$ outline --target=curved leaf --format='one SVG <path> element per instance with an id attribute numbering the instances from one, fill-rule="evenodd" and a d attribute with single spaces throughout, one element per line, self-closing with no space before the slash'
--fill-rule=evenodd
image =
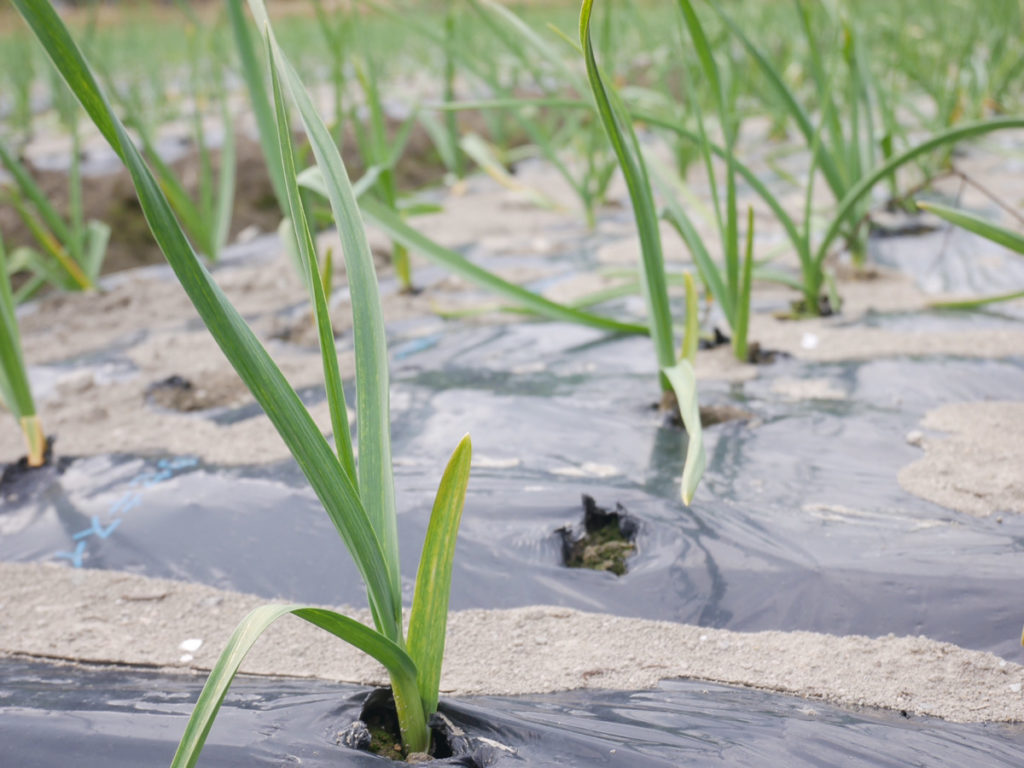
<path id="1" fill-rule="evenodd" d="M 1019 254 L 1024 255 L 1024 236 L 977 215 L 936 203 L 918 201 L 916 204 L 920 209 L 931 212 L 951 223 L 1003 246 Z"/>
<path id="2" fill-rule="evenodd" d="M 290 605 L 263 605 L 250 612 L 237 627 L 213 668 L 197 700 L 171 764 L 171 768 L 191 768 L 195 765 L 225 696 L 242 662 L 254 643 L 271 624 L 284 615 L 293 614 L 327 631 L 373 657 L 387 668 L 395 685 L 412 688 L 412 695 L 404 697 L 419 707 L 419 699 L 415 691 L 417 671 L 411 658 L 401 647 L 378 632 L 348 617 L 326 609 L 294 604 Z M 406 719 L 419 724 L 423 732 L 409 734 L 407 744 L 426 743 L 425 717 L 419 712 Z M 403 741 L 408 737 L 403 733 Z"/>
<path id="3" fill-rule="evenodd" d="M 825 260 L 828 248 L 839 233 L 846 219 L 857 204 L 875 185 L 899 168 L 926 152 L 970 138 L 999 130 L 1024 128 L 1024 118 L 998 118 L 966 124 L 936 134 L 905 151 L 893 157 L 852 186 L 839 204 L 830 224 L 818 246 L 813 260 L 819 265 Z"/>
<path id="4" fill-rule="evenodd" d="M 663 368 L 662 372 L 670 383 L 677 400 L 681 417 L 688 436 L 685 462 L 681 480 L 681 496 L 684 504 L 690 505 L 706 466 L 706 454 L 703 442 L 702 428 L 697 397 L 697 386 L 695 372 L 689 361 L 685 359 L 670 367 Z"/>

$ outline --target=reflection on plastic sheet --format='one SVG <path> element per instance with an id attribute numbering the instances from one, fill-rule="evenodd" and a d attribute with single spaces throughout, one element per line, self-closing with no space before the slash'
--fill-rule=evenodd
<path id="1" fill-rule="evenodd" d="M 514 748 L 515 756 L 495 749 L 490 768 L 554 768 L 703 766 L 813 768 L 896 768 L 915 764 L 936 768 L 1017 768 L 1024 745 L 1024 727 L 1019 725 L 959 724 L 893 712 L 861 711 L 767 692 L 692 681 L 665 681 L 655 689 L 642 691 L 583 690 L 517 697 L 464 697 L 442 700 L 442 711 L 471 736 Z M 142 765 L 167 765 L 203 679 L 136 670 L 70 667 L 8 659 L 0 662 L 0 678 L 6 682 L 0 705 L 0 744 L 4 745 L 3 765 L 36 768 L 64 765 L 73 753 L 75 768 L 136 768 Z M 227 768 L 256 768 L 300 765 L 306 768 L 349 768 L 387 765 L 381 758 L 337 746 L 337 734 L 357 716 L 367 688 L 312 680 L 249 678 L 241 675 L 233 684 L 205 749 L 202 764 Z"/>

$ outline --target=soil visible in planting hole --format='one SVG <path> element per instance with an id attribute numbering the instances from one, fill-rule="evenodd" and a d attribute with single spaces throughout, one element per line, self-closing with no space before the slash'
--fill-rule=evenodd
<path id="1" fill-rule="evenodd" d="M 754 413 L 734 405 L 726 403 L 699 405 L 699 413 L 702 427 L 706 428 L 731 421 L 752 421 L 756 418 Z M 665 414 L 665 421 L 674 428 L 685 429 L 674 392 L 666 391 L 663 395 L 661 402 L 650 406 L 654 410 L 659 410 Z"/>
<path id="2" fill-rule="evenodd" d="M 747 362 L 751 364 L 770 364 L 780 357 L 789 357 L 786 353 L 780 351 L 763 349 L 759 342 L 748 342 Z M 731 337 L 724 333 L 716 325 L 710 338 L 700 338 L 698 345 L 699 350 L 711 350 L 731 343 Z M 823 300 L 827 302 L 827 297 Z"/>
<path id="3" fill-rule="evenodd" d="M 239 382 L 232 376 L 213 376 L 201 386 L 196 386 L 191 380 L 179 375 L 174 375 L 149 385 L 146 394 L 148 400 L 153 404 L 170 410 L 187 413 L 238 404 L 239 396 L 244 394 Z"/>
<path id="4" fill-rule="evenodd" d="M 598 506 L 592 497 L 583 494 L 582 500 L 584 511 L 584 534 L 578 538 L 574 538 L 572 527 L 559 528 L 557 532 L 562 537 L 563 559 L 566 566 L 572 568 L 588 568 L 594 570 L 609 571 L 619 576 L 627 572 L 627 558 L 636 550 L 635 539 L 638 526 L 621 505 L 617 503 L 615 511 L 611 512 Z"/>
<path id="5" fill-rule="evenodd" d="M 60 475 L 73 460 L 67 456 L 53 462 L 53 448 L 56 438 L 52 436 L 47 436 L 44 454 L 44 463 L 38 467 L 29 467 L 27 455 L 15 462 L 7 465 L 0 472 L 0 488 L 5 492 L 17 493 L 13 489 L 22 479 L 32 475 L 33 473 L 49 469 L 55 470 Z"/>
<path id="6" fill-rule="evenodd" d="M 802 298 L 791 302 L 791 310 L 788 312 L 780 312 L 775 315 L 777 319 L 786 320 L 796 320 L 814 316 L 827 317 L 835 315 L 839 313 L 840 307 L 833 307 L 831 300 L 827 294 L 822 294 L 818 299 L 817 314 L 813 315 L 809 312 L 806 300 Z"/>
<path id="7" fill-rule="evenodd" d="M 415 764 L 439 761 L 439 765 L 456 765 L 471 768 L 481 768 L 490 762 L 487 750 L 475 747 L 467 735 L 440 712 L 430 716 L 431 742 L 430 753 L 408 753 L 401 742 L 399 725 L 391 689 L 380 688 L 373 691 L 367 696 L 360 713 L 360 718 L 338 733 L 335 740 L 340 745 L 363 751 L 367 751 L 397 761 L 402 761 Z"/>
<path id="8" fill-rule="evenodd" d="M 752 421 L 755 417 L 752 412 L 730 404 L 711 404 L 700 406 L 699 410 L 701 423 L 704 428 L 731 421 Z M 681 418 L 674 412 L 671 416 L 674 425 L 682 427 Z"/>
<path id="9" fill-rule="evenodd" d="M 711 338 L 701 338 L 698 343 L 699 350 L 710 350 L 730 343 L 730 337 L 724 333 L 716 326 L 713 330 Z"/>
<path id="10" fill-rule="evenodd" d="M 748 345 L 747 362 L 760 365 L 774 363 L 779 357 L 789 357 L 787 353 L 781 351 L 764 349 L 759 342 L 750 342 Z"/>

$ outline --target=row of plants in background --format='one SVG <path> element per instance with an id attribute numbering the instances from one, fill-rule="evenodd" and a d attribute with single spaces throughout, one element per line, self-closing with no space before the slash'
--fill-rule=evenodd
<path id="1" fill-rule="evenodd" d="M 722 6 L 767 42 L 762 50 L 806 110 L 821 96 L 821 66 L 830 66 L 815 50 L 833 50 L 851 59 L 835 76 L 835 97 L 862 94 L 858 99 L 898 132 L 930 131 L 994 113 L 1014 111 L 1020 105 L 1019 73 L 1023 67 L 1013 45 L 1022 23 L 1020 7 L 1010 0 L 952 0 L 939 6 L 920 0 L 894 4 L 876 0 L 825 4 L 767 4 Z M 463 78 L 470 62 L 492 71 L 491 79 L 508 92 L 535 84 L 538 72 L 551 82 L 552 71 L 539 63 L 516 72 L 523 45 L 508 49 L 506 35 L 480 12 L 452 13 L 452 3 L 369 3 L 359 14 L 342 5 L 310 0 L 310 5 L 294 4 L 283 12 L 279 25 L 284 39 L 298 54 L 296 67 L 308 77 L 330 81 L 335 103 L 334 124 L 340 124 L 338 108 L 346 101 L 351 78 L 344 62 L 353 51 L 364 57 L 388 44 L 384 84 L 425 68 L 447 82 Z M 116 96 L 133 99 L 173 118 L 176 109 L 169 96 L 180 91 L 176 79 L 189 68 L 193 51 L 187 36 L 163 34 L 169 16 L 160 3 L 139 3 L 117 10 L 119 24 L 97 23 L 101 8 L 90 3 L 73 18 L 84 31 L 84 44 L 101 74 L 115 76 Z M 602 23 L 599 44 L 618 62 L 609 74 L 636 87 L 669 86 L 677 78 L 679 61 L 697 65 L 693 52 L 675 50 L 675 24 L 669 3 L 648 2 L 613 5 L 618 23 Z M 0 35 L 0 48 L 13 124 L 30 130 L 31 114 L 47 101 L 38 87 L 46 79 L 41 54 L 17 34 Z M 740 109 L 749 115 L 759 103 L 784 133 L 786 105 L 736 50 L 727 54 L 741 71 L 736 80 Z M 538 30 L 550 22 L 566 29 L 570 8 L 521 6 L 518 13 L 528 28 Z M 222 5 L 202 9 L 203 23 L 223 48 L 228 35 L 223 26 Z M 729 39 L 724 23 L 709 29 L 709 38 L 718 48 Z M 713 105 L 713 94 L 699 86 L 701 105 Z M 432 36 L 425 36 L 416 28 L 430 29 Z M 358 18 L 358 34 L 351 33 Z"/>
<path id="2" fill-rule="evenodd" d="M 614 53 L 611 79 L 629 83 L 623 95 L 637 119 L 653 115 L 655 124 L 670 122 L 681 171 L 707 151 L 707 133 L 721 133 L 728 167 L 721 186 L 728 191 L 743 172 L 734 153 L 739 124 L 754 97 L 784 132 L 791 124 L 812 153 L 813 170 L 819 170 L 843 214 L 825 230 L 825 246 L 841 236 L 858 260 L 863 253 L 863 223 L 874 182 L 858 193 L 858 184 L 901 150 L 915 131 L 893 105 L 914 103 L 902 95 L 915 80 L 878 71 L 869 20 L 862 21 L 840 4 L 838 12 L 799 1 L 793 17 L 784 9 L 743 13 L 764 30 L 795 22 L 803 37 L 769 48 L 758 46 L 725 10 L 712 4 L 713 18 L 701 23 L 692 8 L 686 27 L 718 25 L 701 35 L 719 51 L 718 76 L 685 77 L 690 86 L 672 91 L 672 72 L 706 72 L 709 60 L 697 45 L 682 45 L 666 36 L 678 23 L 650 23 L 673 4 L 654 3 L 639 9 L 621 4 L 610 6 L 597 30 L 601 49 Z M 601 126 L 585 109 L 559 109 L 558 98 L 578 97 L 587 89 L 571 62 L 569 47 L 499 4 L 474 0 L 469 14 L 454 15 L 450 3 L 441 10 L 381 7 L 369 15 L 325 8 L 322 0 L 311 0 L 315 25 L 288 19 L 291 39 L 304 39 L 298 50 L 325 50 L 332 95 L 335 127 L 341 142 L 345 120 L 354 127 L 365 166 L 379 168 L 373 195 L 394 210 L 400 209 L 392 170 L 401 160 L 402 135 L 389 136 L 380 85 L 401 70 L 401 54 L 386 58 L 387 68 L 365 45 L 384 24 L 392 33 L 401 25 L 406 49 L 427 52 L 444 84 L 443 122 L 432 119 L 430 110 L 420 110 L 416 120 L 429 128 L 441 160 L 456 177 L 462 174 L 466 153 L 486 168 L 498 168 L 510 156 L 505 137 L 510 123 L 564 178 L 577 195 L 584 213 L 592 224 L 616 164 L 601 138 Z M 170 59 L 182 67 L 153 66 L 154 56 L 138 57 L 146 63 L 140 72 L 125 71 L 123 60 L 133 49 L 122 44 L 118 55 L 108 52 L 103 30 L 89 29 L 89 46 L 103 57 L 103 80 L 143 136 L 154 136 L 169 91 L 167 69 L 192 82 L 191 95 L 178 101 L 195 126 L 203 171 L 197 200 L 190 200 L 171 173 L 160 172 L 163 184 L 198 248 L 215 259 L 219 249 L 230 175 L 214 183 L 197 107 L 201 97 L 194 83 L 199 60 L 212 83 L 222 79 L 225 31 L 219 13 L 203 35 L 196 31 L 201 23 L 190 11 L 189 30 Z M 799 229 L 782 221 L 801 259 L 800 285 L 804 294 L 803 311 L 813 314 L 821 310 L 821 289 L 828 283 L 820 265 L 829 250 L 809 242 L 809 220 Z M 993 78 L 993 103 L 1009 103 L 1007 44 L 988 13 L 976 13 L 963 43 L 982 41 L 999 55 L 1000 74 Z M 482 104 L 477 98 L 458 104 L 455 90 L 488 94 L 488 137 L 458 137 L 454 111 Z M 899 166 L 928 161 L 927 169 L 959 139 L 978 131 L 962 131 L 885 169 L 881 181 L 894 184 Z M 725 216 L 716 210 L 728 273 L 738 248 L 737 229 L 728 222 L 742 219 L 727 196 Z M 633 28 L 651 35 L 639 77 L 628 79 L 639 51 Z M 404 247 L 396 242 L 393 256 L 402 287 L 412 286 Z M 947 9 L 928 17 L 933 24 L 951 26 L 961 17 Z M 225 140 L 232 134 L 230 114 L 222 103 L 212 114 L 226 122 Z M 701 114 L 706 106 L 718 113 L 717 126 L 710 126 Z M 138 96 L 139 82 L 150 82 L 152 94 Z M 229 10 L 229 21 L 237 39 L 237 22 Z M 243 72 L 250 64 L 238 48 Z M 839 114 L 852 115 L 845 128 Z M 281 183 L 272 172 L 277 197 Z M 299 71 L 316 69 L 309 61 Z"/>
<path id="3" fill-rule="evenodd" d="M 751 292 L 753 280 L 753 258 L 754 216 L 751 208 L 746 218 L 745 248 L 741 251 L 739 226 L 741 217 L 737 196 L 736 144 L 739 137 L 739 116 L 734 103 L 734 90 L 718 68 L 709 42 L 691 4 L 686 0 L 679 3 L 685 25 L 690 34 L 700 62 L 703 78 L 709 85 L 714 95 L 719 127 L 724 140 L 725 178 L 724 200 L 719 193 L 714 164 L 714 157 L 701 107 L 695 106 L 700 152 L 710 185 L 710 194 L 714 217 L 723 251 L 723 268 L 713 259 L 679 197 L 663 181 L 664 217 L 676 230 L 687 245 L 705 287 L 721 308 L 729 327 L 733 352 L 738 361 L 746 362 L 751 358 L 748 342 Z M 695 98 L 692 75 L 684 68 L 688 96 Z"/>
<path id="4" fill-rule="evenodd" d="M 698 406 L 695 374 L 693 368 L 698 341 L 696 291 L 688 291 L 686 333 L 681 354 L 676 354 L 665 272 L 652 194 L 636 138 L 620 104 L 613 107 L 590 47 L 589 29 L 590 7 L 586 6 L 585 26 L 581 26 L 581 35 L 585 32 L 590 55 L 587 62 L 589 85 L 598 101 L 600 121 L 609 138 L 629 184 L 640 231 L 643 255 L 641 270 L 649 309 L 646 327 L 597 316 L 578 308 L 556 303 L 511 284 L 467 261 L 458 254 L 440 246 L 404 224 L 391 205 L 364 199 L 363 210 L 368 219 L 396 240 L 512 302 L 512 308 L 558 320 L 566 320 L 620 332 L 645 332 L 652 336 L 661 373 L 660 378 L 665 396 L 663 405 L 680 414 L 689 436 L 681 483 L 681 494 L 685 504 L 690 503 L 706 464 Z M 520 20 L 504 9 L 488 3 L 489 10 L 498 12 L 504 22 L 527 35 Z M 534 41 L 533 46 L 540 50 L 547 48 Z M 476 156 L 486 166 L 486 158 Z"/>
<path id="5" fill-rule="evenodd" d="M 895 176 L 902 167 L 954 146 L 957 142 L 998 130 L 1024 127 L 1021 120 L 1010 118 L 992 118 L 940 130 L 923 139 L 911 139 L 908 132 L 898 130 L 893 107 L 865 62 L 859 32 L 851 20 L 833 24 L 833 44 L 818 43 L 812 26 L 810 5 L 802 1 L 797 3 L 802 30 L 806 38 L 818 114 L 818 125 L 762 49 L 756 45 L 719 5 L 710 4 L 760 69 L 777 102 L 784 106 L 810 152 L 811 166 L 806 181 L 806 201 L 802 232 L 764 185 L 752 185 L 781 221 L 800 259 L 803 300 L 800 310 L 813 315 L 828 306 L 822 302 L 822 288 L 826 281 L 825 263 L 835 239 L 843 237 L 857 264 L 863 263 L 864 245 L 857 227 L 866 219 L 871 191 L 880 183 L 890 181 L 894 198 L 899 196 Z M 815 174 L 820 170 L 836 202 L 822 235 L 812 231 L 812 199 Z M 821 58 L 820 50 L 841 50 L 829 63 Z M 938 171 L 927 164 L 921 169 L 927 177 Z M 843 79 L 836 72 L 841 63 L 847 71 Z M 903 148 L 896 145 L 901 137 L 907 142 Z M 732 155 L 727 141 L 726 155 Z"/>
<path id="6" fill-rule="evenodd" d="M 779 123 L 794 122 L 807 145 L 812 164 L 802 185 L 803 211 L 795 215 L 783 205 L 782 197 L 736 154 L 741 117 L 734 77 L 728 76 L 739 64 L 727 55 L 720 67 L 704 27 L 691 2 L 679 2 L 693 46 L 681 45 L 676 62 L 684 74 L 686 101 L 694 106 L 692 128 L 686 110 L 664 110 L 671 94 L 653 94 L 649 88 L 632 88 L 624 94 L 632 119 L 672 134 L 679 147 L 688 142 L 702 159 L 711 190 L 714 219 L 723 249 L 722 267 L 713 257 L 680 198 L 681 180 L 663 169 L 654 176 L 665 208 L 664 215 L 688 245 L 704 285 L 723 310 L 738 358 L 748 358 L 747 332 L 750 282 L 743 280 L 746 253 L 752 254 L 752 214 L 739 209 L 736 193 L 738 178 L 760 197 L 780 223 L 800 262 L 797 276 L 772 267 L 764 257 L 753 261 L 752 277 L 783 282 L 803 294 L 794 311 L 801 316 L 837 311 L 841 302 L 827 268 L 838 239 L 860 265 L 864 251 L 864 227 L 873 203 L 870 195 L 882 183 L 890 184 L 890 199 L 900 197 L 896 176 L 905 165 L 917 164 L 919 174 L 940 174 L 934 158 L 960 141 L 998 130 L 1022 127 L 1019 119 L 997 117 L 947 128 L 923 139 L 910 140 L 910 131 L 900 129 L 891 103 L 865 63 L 858 34 L 848 19 L 841 23 L 831 18 L 836 45 L 823 47 L 842 51 L 842 56 L 826 62 L 817 52 L 819 40 L 808 5 L 797 3 L 798 14 L 810 56 L 816 102 L 823 105 L 815 121 L 777 67 L 725 12 L 713 5 L 726 33 L 738 39 L 770 96 L 763 99 L 779 113 Z M 591 108 L 587 101 L 546 95 L 527 98 L 505 98 L 445 104 L 444 109 L 512 110 L 543 107 L 564 113 Z M 523 32 L 522 48 L 551 63 L 550 71 L 559 71 L 557 55 L 533 33 Z M 711 91 L 720 145 L 713 140 L 695 81 Z M 834 199 L 831 211 L 816 203 L 814 182 L 819 170 Z M 581 192 L 579 183 L 571 181 L 586 209 L 596 198 Z M 696 51 L 697 67 L 688 67 L 684 53 L 688 48 Z M 525 26 L 504 8 L 500 14 L 522 31 Z M 853 117 L 847 130 L 837 116 L 851 112 Z M 713 159 L 726 163 L 721 183 Z M 739 221 L 751 223 L 741 244 Z M 563 78 L 563 92 L 574 92 L 570 77 Z M 690 76 L 693 68 L 702 76 Z M 680 161 L 683 171 L 690 163 Z"/>
<path id="7" fill-rule="evenodd" d="M 266 627 L 288 612 L 324 629 L 376 658 L 389 670 L 404 747 L 412 753 L 429 749 L 428 715 L 436 709 L 445 631 L 452 558 L 468 479 L 470 456 L 468 437 L 458 446 L 441 480 L 424 545 L 407 635 L 403 631 L 397 528 L 390 449 L 387 358 L 376 275 L 352 188 L 336 147 L 302 83 L 277 44 L 260 0 L 252 0 L 250 8 L 266 35 L 265 45 L 272 84 L 277 142 L 296 247 L 303 256 L 318 327 L 335 442 L 334 451 L 256 337 L 212 281 L 175 218 L 171 204 L 109 104 L 63 23 L 49 4 L 16 0 L 18 7 L 101 132 L 128 167 L 155 238 L 212 335 L 280 433 L 317 494 L 354 559 L 366 583 L 375 629 L 334 612 L 308 606 L 272 605 L 256 609 L 239 625 L 213 670 L 190 719 L 172 765 L 194 766 L 226 692 L 247 651 Z M 297 181 L 285 90 L 297 106 L 325 180 L 341 237 L 352 295 L 356 364 L 356 406 L 360 456 L 355 460 L 326 300 L 317 272 L 313 241 Z"/>
<path id="8" fill-rule="evenodd" d="M 184 182 L 169 164 L 161 158 L 147 110 L 131 103 L 121 105 L 125 110 L 126 124 L 138 134 L 147 159 L 172 207 L 196 248 L 212 262 L 217 261 L 228 242 L 236 188 L 235 126 L 230 107 L 225 73 L 227 66 L 219 28 L 205 29 L 202 21 L 188 4 L 181 4 L 186 20 L 185 34 L 190 53 L 187 69 L 188 94 L 191 107 L 187 116 L 191 125 L 191 142 L 197 154 L 198 168 L 195 198 L 191 196 Z M 208 138 L 205 118 L 210 111 L 216 116 L 220 135 L 217 168 L 214 167 L 214 151 Z M 112 78 L 107 78 L 109 91 Z"/>
<path id="9" fill-rule="evenodd" d="M 896 119 L 861 51 L 861 34 L 849 19 L 815 12 L 803 1 L 795 4 L 808 57 L 809 93 L 821 108 L 815 117 L 800 103 L 808 98 L 722 8 L 711 6 L 721 25 L 711 34 L 690 0 L 679 0 L 677 10 L 690 39 L 674 48 L 683 83 L 681 98 L 691 109 L 671 108 L 673 94 L 626 84 L 620 96 L 587 62 L 587 82 L 565 61 L 557 36 L 539 34 L 514 12 L 489 0 L 473 0 L 473 15 L 514 62 L 510 68 L 487 67 L 482 56 L 469 54 L 448 6 L 441 30 L 418 17 L 409 25 L 413 36 L 444 51 L 444 116 L 461 111 L 510 112 L 535 149 L 573 187 L 591 224 L 617 164 L 626 176 L 641 234 L 644 267 L 639 279 L 568 307 L 502 280 L 423 236 L 403 219 L 418 209 L 399 198 L 393 172 L 415 120 L 429 110 L 414 109 L 395 131 L 385 113 L 376 60 L 334 53 L 331 60 L 336 142 L 344 141 L 344 119 L 350 121 L 367 170 L 360 186 L 365 216 L 393 238 L 393 263 L 402 289 L 411 290 L 410 248 L 504 297 L 511 309 L 619 332 L 651 334 L 663 370 L 676 362 L 667 351 L 674 346 L 666 288 L 683 277 L 666 273 L 658 240 L 647 233 L 655 197 L 650 188 L 652 179 L 664 207 L 661 214 L 677 231 L 692 254 L 701 284 L 722 310 L 737 359 L 749 359 L 750 290 L 755 279 L 777 279 L 801 291 L 800 315 L 836 310 L 839 300 L 826 268 L 838 238 L 859 254 L 859 228 L 874 187 L 895 180 L 897 170 L 967 138 L 1024 124 L 1016 118 L 994 118 L 950 128 L 904 148 L 896 147 Z M 198 199 L 192 199 L 171 168 L 159 157 L 148 121 L 132 103 L 123 103 L 164 191 L 195 246 L 213 261 L 226 244 L 233 189 L 233 126 L 222 75 L 226 59 L 204 67 L 194 64 L 188 69 L 194 104 L 190 116 L 200 159 Z M 42 249 L 14 249 L 8 270 L 32 272 L 14 296 L 20 301 L 47 282 L 66 288 L 92 288 L 99 270 L 107 231 L 100 222 L 82 223 L 78 151 L 72 154 L 70 223 L 65 223 L 10 151 L 0 155 L 17 182 L 11 194 Z M 764 82 L 764 106 L 781 112 L 807 143 L 811 164 L 804 186 L 802 215 L 786 210 L 778 193 L 738 156 L 742 115 L 738 71 Z M 693 194 L 668 170 L 656 169 L 651 180 L 632 126 L 637 121 L 671 135 L 675 148 L 692 144 L 707 177 L 722 259 L 714 259 L 683 198 Z M 238 0 L 227 9 L 243 77 L 251 96 L 270 177 L 283 211 L 287 214 L 280 161 L 276 156 L 272 112 Z M 737 197 L 740 183 L 752 189 L 779 221 L 800 261 L 799 276 L 772 267 L 769 258 L 756 257 L 752 209 L 742 210 Z M 462 136 L 453 150 L 454 123 L 433 132 L 451 168 L 464 153 L 505 183 L 517 183 L 503 171 L 502 148 L 474 135 Z M 644 325 L 595 314 L 586 307 L 632 289 L 647 297 L 650 316 Z M 219 177 L 215 177 L 211 150 L 204 137 L 202 91 L 212 92 L 224 127 Z M 623 47 L 615 21 L 630 11 L 617 5 L 607 7 L 598 30 L 602 44 L 617 51 Z M 193 63 L 211 55 L 221 34 L 199 35 L 200 21 L 191 16 L 190 50 Z M 343 12 L 323 37 L 328 46 L 360 37 L 358 22 Z M 456 69 L 495 97 L 484 101 L 455 100 Z M 310 222 L 323 220 L 309 193 L 325 191 L 323 180 L 307 172 L 299 176 Z M 582 172 L 564 157 L 567 136 L 585 135 Z M 812 200 L 819 170 L 835 200 L 826 214 Z M 615 121 L 578 96 L 587 90 L 617 112 Z M 831 35 L 837 55 L 821 57 L 822 28 Z M 321 282 L 328 285 L 332 264 L 328 254 L 319 268 Z M 321 3 L 313 2 L 321 27 L 330 15 Z M 66 120 L 78 147 L 74 109 Z M 846 130 L 838 118 L 841 111 L 853 115 Z M 549 114 L 562 115 L 564 126 L 555 128 Z M 113 92 L 116 78 L 105 72 L 104 80 Z M 348 91 L 350 72 L 360 91 Z M 512 88 L 526 88 L 531 95 L 518 97 Z M 613 153 L 600 138 L 609 131 Z M 510 80 L 505 69 L 520 73 Z"/>
<path id="10" fill-rule="evenodd" d="M 56 104 L 60 122 L 70 136 L 70 155 L 67 179 L 68 209 L 65 214 L 56 208 L 13 148 L 0 137 L 0 165 L 10 176 L 13 183 L 6 187 L 0 187 L 0 200 L 12 206 L 32 236 L 33 245 L 21 245 L 13 249 L 7 261 L 4 278 L 19 275 L 21 283 L 14 295 L 15 302 L 20 303 L 31 297 L 46 284 L 67 291 L 95 290 L 107 249 L 111 228 L 104 222 L 86 219 L 84 209 L 84 189 L 81 168 L 81 144 L 78 107 L 67 88 L 54 86 L 53 91 L 58 97 Z"/>

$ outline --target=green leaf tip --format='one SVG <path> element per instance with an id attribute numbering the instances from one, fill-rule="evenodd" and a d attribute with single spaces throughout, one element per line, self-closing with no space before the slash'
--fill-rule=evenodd
<path id="1" fill-rule="evenodd" d="M 694 368 L 686 359 L 680 361 L 674 366 L 663 368 L 662 372 L 670 384 L 677 400 L 680 415 L 688 436 L 685 461 L 681 481 L 681 497 L 684 504 L 689 506 L 700 482 L 707 462 L 703 439 L 702 428 L 697 397 L 697 386 Z"/>

